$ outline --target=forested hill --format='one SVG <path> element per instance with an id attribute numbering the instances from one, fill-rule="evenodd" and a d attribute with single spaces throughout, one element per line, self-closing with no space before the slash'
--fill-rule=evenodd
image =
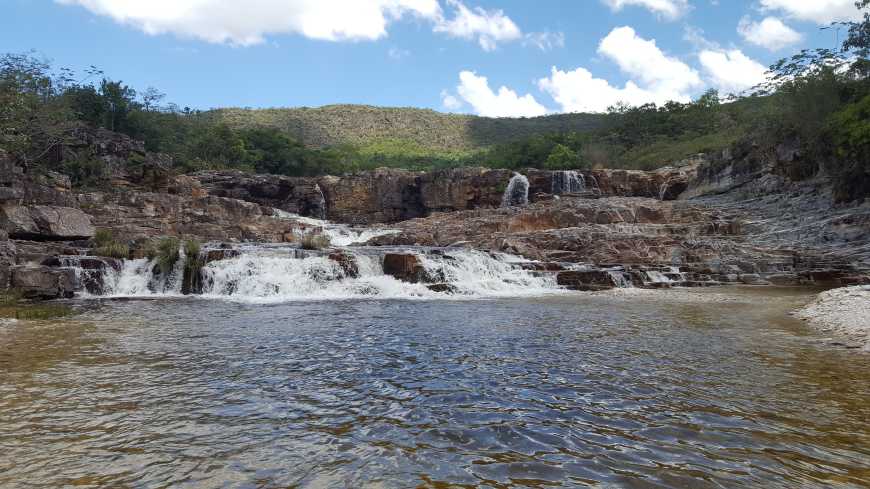
<path id="1" fill-rule="evenodd" d="M 206 112 L 202 116 L 237 129 L 256 127 L 268 127 L 278 129 L 314 149 L 346 144 L 357 146 L 366 145 L 373 141 L 394 140 L 408 141 L 427 149 L 447 151 L 459 151 L 472 150 L 544 134 L 575 132 L 584 132 L 602 127 L 607 116 L 602 114 L 565 114 L 526 118 L 491 118 L 457 114 L 446 114 L 427 109 L 409 108 L 390 108 L 361 105 L 331 105 L 317 108 L 240 109 L 236 108 L 218 109 Z"/>

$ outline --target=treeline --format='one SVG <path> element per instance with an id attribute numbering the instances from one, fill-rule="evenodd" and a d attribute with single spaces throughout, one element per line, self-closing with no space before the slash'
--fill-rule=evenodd
<path id="1" fill-rule="evenodd" d="M 839 50 L 807 50 L 772 66 L 768 82 L 740 97 L 721 100 L 718 93 L 710 90 L 691 103 L 648 104 L 637 107 L 617 106 L 583 130 L 532 135 L 478 149 L 443 150 L 408 139 L 382 139 L 311 149 L 274 125 L 228 125 L 218 116 L 165 103 L 163 94 L 152 88 L 141 91 L 109 78 L 93 67 L 80 76 L 64 69 L 55 70 L 48 63 L 30 54 L 0 56 L 0 147 L 28 166 L 45 165 L 52 149 L 65 143 L 81 125 L 106 128 L 145 142 L 146 150 L 170 154 L 180 171 L 229 168 L 294 176 L 343 173 L 385 166 L 420 170 L 471 165 L 515 169 L 531 167 L 558 169 L 598 167 L 652 169 L 697 153 L 720 150 L 748 137 L 761 146 L 789 138 L 801 141 L 803 157 L 787 170 L 792 178 L 805 178 L 823 170 L 835 177 L 838 200 L 851 200 L 870 195 L 870 45 L 870 0 L 859 0 L 855 6 L 866 13 L 863 21 L 848 24 L 849 34 Z M 83 181 L 100 162 L 74 161 L 59 169 Z M 495 130 L 502 121 L 493 120 L 489 130 Z"/>

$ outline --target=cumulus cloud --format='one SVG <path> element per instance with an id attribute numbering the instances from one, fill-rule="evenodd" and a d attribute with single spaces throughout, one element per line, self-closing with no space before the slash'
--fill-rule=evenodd
<path id="1" fill-rule="evenodd" d="M 481 8 L 469 8 L 458 0 L 446 0 L 454 11 L 451 18 L 447 18 L 438 0 L 146 0 L 56 0 L 60 4 L 81 6 L 96 14 L 109 17 L 120 23 L 133 26 L 151 35 L 168 33 L 209 42 L 246 46 L 262 43 L 267 35 L 292 33 L 313 39 L 331 41 L 373 41 L 387 36 L 387 28 L 390 23 L 406 17 L 422 19 L 433 24 L 433 30 L 455 37 L 477 41 L 485 50 L 493 50 L 499 42 L 520 39 L 523 35 L 518 26 L 500 10 L 489 11 Z"/>
<path id="2" fill-rule="evenodd" d="M 442 106 L 447 110 L 454 111 L 460 109 L 463 105 L 462 101 L 452 94 L 446 90 L 442 90 L 440 94 L 442 102 Z"/>
<path id="3" fill-rule="evenodd" d="M 565 44 L 565 37 L 563 32 L 552 32 L 546 31 L 544 32 L 537 32 L 527 33 L 524 37 L 523 46 L 535 46 L 542 51 L 546 52 L 556 48 L 562 48 Z"/>
<path id="4" fill-rule="evenodd" d="M 738 33 L 748 42 L 765 48 L 772 51 L 776 51 L 788 46 L 798 43 L 803 39 L 802 35 L 785 24 L 779 19 L 775 17 L 767 17 L 759 22 L 753 22 L 747 17 L 743 17 L 738 25 Z"/>
<path id="5" fill-rule="evenodd" d="M 702 50 L 698 56 L 705 73 L 716 88 L 725 93 L 739 93 L 757 85 L 766 79 L 767 68 L 756 61 L 748 57 L 738 49 L 728 50 Z"/>
<path id="6" fill-rule="evenodd" d="M 496 93 L 489 86 L 487 78 L 470 71 L 463 71 L 459 74 L 460 82 L 456 89 L 459 97 L 473 109 L 476 114 L 489 117 L 530 117 L 544 115 L 548 112 L 544 106 L 538 103 L 531 94 L 520 96 L 514 91 L 504 86 L 500 87 Z M 442 102 L 446 108 L 450 108 L 448 104 L 456 108 L 460 107 L 459 99 L 442 91 Z"/>
<path id="7" fill-rule="evenodd" d="M 814 22 L 820 25 L 826 25 L 838 21 L 858 21 L 864 17 L 855 6 L 855 0 L 760 0 L 762 9 L 768 11 L 779 11 L 792 18 L 804 21 Z"/>
<path id="8" fill-rule="evenodd" d="M 642 39 L 631 27 L 620 27 L 613 30 L 599 44 L 598 53 L 616 63 L 624 73 L 633 78 L 622 87 L 612 86 L 606 79 L 596 78 L 588 69 L 581 67 L 567 72 L 553 67 L 549 77 L 538 80 L 539 88 L 553 97 L 563 111 L 570 112 L 590 111 L 601 112 L 620 102 L 635 106 L 650 102 L 662 104 L 672 100 L 683 102 L 691 101 L 691 93 L 703 85 L 699 73 L 683 62 L 662 52 L 653 40 Z"/>
<path id="9" fill-rule="evenodd" d="M 603 0 L 603 3 L 609 7 L 614 11 L 620 11 L 626 6 L 639 6 L 647 9 L 659 16 L 667 20 L 674 20 L 684 15 L 690 8 L 688 0 Z"/>
<path id="10" fill-rule="evenodd" d="M 440 19 L 435 26 L 434 31 L 445 33 L 453 37 L 472 40 L 476 39 L 484 51 L 493 51 L 499 42 L 512 41 L 522 37 L 522 33 L 519 27 L 501 10 L 486 10 L 479 7 L 472 9 L 457 0 L 447 0 L 448 4 L 454 8 L 456 12 L 452 20 Z"/>

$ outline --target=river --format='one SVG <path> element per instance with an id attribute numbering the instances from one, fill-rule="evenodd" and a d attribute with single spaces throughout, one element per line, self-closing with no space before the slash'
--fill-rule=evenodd
<path id="1" fill-rule="evenodd" d="M 702 290 L 632 290 L 467 300 L 392 299 L 306 300 L 259 304 L 204 298 L 174 298 L 80 301 L 84 314 L 60 321 L 0 322 L 0 487 L 337 487 L 633 487 L 754 487 L 777 488 L 868 487 L 870 479 L 870 357 L 838 347 L 786 313 L 810 299 L 805 289 L 722 288 Z"/>

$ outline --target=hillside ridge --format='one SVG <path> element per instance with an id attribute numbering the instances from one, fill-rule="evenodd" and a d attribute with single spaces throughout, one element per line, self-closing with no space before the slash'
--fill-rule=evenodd
<path id="1" fill-rule="evenodd" d="M 555 114 L 530 118 L 495 118 L 464 114 L 443 113 L 430 109 L 406 107 L 381 107 L 368 105 L 338 104 L 318 107 L 278 108 L 217 108 L 204 113 L 203 117 L 226 124 L 234 128 L 269 127 L 281 130 L 309 147 L 318 148 L 347 144 L 362 145 L 377 141 L 398 140 L 414 143 L 422 148 L 445 151 L 461 151 L 474 150 L 531 136 L 550 133 L 588 131 L 602 127 L 607 119 L 607 114 Z"/>

